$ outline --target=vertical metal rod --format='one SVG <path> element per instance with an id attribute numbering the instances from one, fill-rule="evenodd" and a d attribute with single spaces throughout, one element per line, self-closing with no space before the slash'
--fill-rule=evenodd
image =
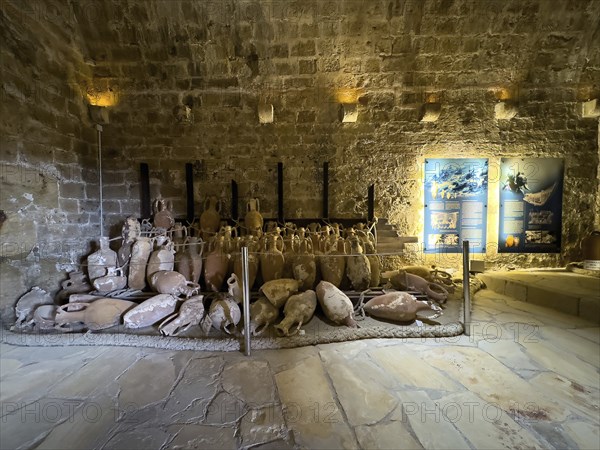
<path id="1" fill-rule="evenodd" d="M 103 185 L 102 162 L 102 133 L 103 129 L 102 125 L 96 124 L 95 127 L 97 131 L 98 151 L 98 161 L 99 183 L 99 201 L 100 223 L 100 236 L 103 236 L 104 229 L 103 224 Z"/>
<path id="2" fill-rule="evenodd" d="M 463 241 L 463 293 L 464 301 L 463 305 L 464 315 L 464 333 L 466 336 L 470 336 L 471 320 L 471 309 L 470 286 L 470 278 L 469 271 L 470 267 L 469 256 L 469 241 Z"/>
<path id="3" fill-rule="evenodd" d="M 244 246 L 241 250 L 242 262 L 242 273 L 243 295 L 243 304 L 244 326 L 245 352 L 245 356 L 250 356 L 251 351 L 250 332 L 250 294 L 249 277 L 248 254 L 248 247 Z"/>

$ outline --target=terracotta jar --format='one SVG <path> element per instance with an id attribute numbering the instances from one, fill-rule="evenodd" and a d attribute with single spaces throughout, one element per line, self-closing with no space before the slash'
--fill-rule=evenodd
<path id="1" fill-rule="evenodd" d="M 146 273 L 148 285 L 150 283 L 151 277 L 155 272 L 162 271 L 172 271 L 174 268 L 175 256 L 175 252 L 172 241 L 170 239 L 166 239 L 162 245 L 158 246 L 156 250 L 152 252 L 148 260 Z"/>
<path id="2" fill-rule="evenodd" d="M 281 236 L 272 234 L 272 235 L 267 236 L 266 243 L 265 253 L 260 255 L 260 267 L 263 280 L 265 283 L 272 280 L 283 278 L 283 273 L 285 261 L 283 253 L 277 246 L 278 241 L 281 240 Z"/>
<path id="3" fill-rule="evenodd" d="M 364 244 L 365 251 L 370 264 L 371 272 L 371 276 L 370 287 L 375 287 L 379 286 L 381 278 L 381 263 L 379 257 L 376 253 L 376 248 L 371 240 L 367 240 Z"/>
<path id="4" fill-rule="evenodd" d="M 262 236 L 262 230 L 264 222 L 262 216 L 260 212 L 260 204 L 258 198 L 254 198 L 249 200 L 248 201 L 246 207 L 247 212 L 244 221 L 245 226 L 248 234 L 258 237 Z"/>
<path id="5" fill-rule="evenodd" d="M 153 221 L 154 227 L 168 230 L 174 226 L 175 222 L 172 211 L 172 202 L 167 203 L 164 199 L 156 199 L 153 203 L 153 210 L 154 216 Z"/>
<path id="6" fill-rule="evenodd" d="M 108 274 L 108 269 L 115 269 L 117 265 L 117 254 L 109 246 L 109 240 L 106 236 L 99 239 L 100 249 L 88 256 L 87 260 L 88 270 L 88 274 L 90 281 L 92 281 Z"/>
<path id="7" fill-rule="evenodd" d="M 312 289 L 314 288 L 316 280 L 316 261 L 312 249 L 312 240 L 306 236 L 303 227 L 299 231 L 299 241 L 298 252 L 294 258 L 293 267 L 293 273 L 294 277 L 299 283 L 301 291 Z"/>
<path id="8" fill-rule="evenodd" d="M 354 290 L 361 291 L 367 290 L 371 282 L 371 272 L 370 261 L 364 253 L 359 239 L 355 235 L 349 238 L 351 249 L 346 261 L 346 274 L 351 283 Z"/>
<path id="9" fill-rule="evenodd" d="M 208 289 L 214 292 L 219 292 L 222 287 L 228 271 L 230 255 L 224 251 L 224 236 L 218 236 L 211 241 L 208 254 L 204 265 L 204 276 L 207 288 Z"/>
<path id="10" fill-rule="evenodd" d="M 205 241 L 216 234 L 220 227 L 221 219 L 220 215 L 221 205 L 217 197 L 211 196 L 204 201 L 204 211 L 200 217 L 200 226 L 202 233 L 202 237 Z"/>
<path id="11" fill-rule="evenodd" d="M 346 242 L 343 238 L 339 238 L 333 245 L 328 240 L 325 253 L 323 255 L 319 260 L 322 279 L 332 284 L 337 287 L 340 287 L 346 270 L 346 257 L 347 253 L 346 248 Z"/>
<path id="12" fill-rule="evenodd" d="M 242 276 L 242 269 L 241 246 L 248 246 L 248 257 L 249 281 L 250 291 L 253 287 L 260 267 L 260 262 L 258 254 L 259 247 L 259 243 L 254 236 L 247 236 L 243 239 L 238 240 L 238 244 L 236 248 L 235 252 L 232 256 L 234 267 L 233 271 L 241 284 Z"/>
<path id="13" fill-rule="evenodd" d="M 584 259 L 584 269 L 589 270 L 600 271 L 600 231 L 594 231 L 581 241 L 581 247 L 583 251 Z"/>

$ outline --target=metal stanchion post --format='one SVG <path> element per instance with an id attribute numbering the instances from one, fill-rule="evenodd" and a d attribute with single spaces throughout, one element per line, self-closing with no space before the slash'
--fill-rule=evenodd
<path id="1" fill-rule="evenodd" d="M 248 254 L 248 247 L 244 246 L 241 250 L 242 262 L 242 273 L 243 295 L 243 304 L 244 326 L 245 354 L 246 356 L 250 356 L 251 351 L 250 332 L 250 294 L 249 277 Z"/>
<path id="2" fill-rule="evenodd" d="M 470 267 L 469 258 L 469 241 L 463 241 L 463 293 L 464 301 L 463 305 L 464 315 L 464 334 L 470 337 L 471 315 L 470 282 L 470 276 L 469 271 Z"/>

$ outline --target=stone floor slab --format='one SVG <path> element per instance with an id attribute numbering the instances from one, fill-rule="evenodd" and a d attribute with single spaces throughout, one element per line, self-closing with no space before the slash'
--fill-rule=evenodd
<path id="1" fill-rule="evenodd" d="M 393 419 L 409 424 L 421 445 L 425 448 L 430 449 L 460 449 L 469 448 L 468 444 L 451 422 L 444 420 L 440 409 L 433 400 L 429 397 L 425 391 L 402 391 L 400 395 L 402 402 L 398 409 L 394 415 Z"/>
<path id="2" fill-rule="evenodd" d="M 275 378 L 282 403 L 287 424 L 293 430 L 295 442 L 303 447 L 314 449 L 331 448 L 358 448 L 358 443 L 352 431 L 343 418 L 324 370 L 318 357 L 312 357 L 306 359 L 303 365 L 278 373 Z"/>
<path id="3" fill-rule="evenodd" d="M 375 362 L 387 373 L 392 375 L 400 386 L 406 386 L 451 391 L 455 391 L 461 389 L 460 385 L 430 365 L 425 361 L 415 355 L 412 351 L 408 351 L 402 347 L 384 347 L 371 350 L 368 353 Z"/>
<path id="4" fill-rule="evenodd" d="M 359 426 L 355 428 L 356 434 L 361 448 L 366 449 L 396 450 L 398 449 L 415 450 L 423 448 L 420 443 L 416 440 L 408 430 L 405 425 L 399 422 L 391 422 L 367 426 Z"/>
<path id="5" fill-rule="evenodd" d="M 324 368 L 331 379 L 336 393 L 351 426 L 373 424 L 379 422 L 396 407 L 398 400 L 389 390 L 393 385 L 393 379 L 368 358 L 349 355 L 333 350 L 324 350 L 320 352 Z"/>

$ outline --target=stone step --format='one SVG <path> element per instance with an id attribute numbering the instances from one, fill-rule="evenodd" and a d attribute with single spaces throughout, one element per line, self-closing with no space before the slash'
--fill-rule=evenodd
<path id="1" fill-rule="evenodd" d="M 488 289 L 492 290 L 497 293 L 511 297 L 517 300 L 550 308 L 569 314 L 577 316 L 595 323 L 600 324 L 600 279 L 566 271 L 567 270 L 533 270 L 493 272 L 485 272 L 477 275 L 486 285 Z"/>

